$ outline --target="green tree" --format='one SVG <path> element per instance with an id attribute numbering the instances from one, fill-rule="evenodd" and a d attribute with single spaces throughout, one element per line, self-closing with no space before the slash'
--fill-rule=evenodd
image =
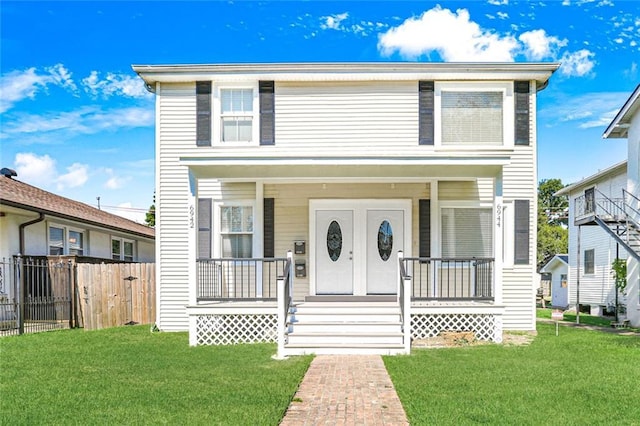
<path id="1" fill-rule="evenodd" d="M 552 195 L 564 187 L 560 179 L 547 179 L 539 182 L 538 191 L 537 244 L 537 267 L 541 267 L 547 262 L 549 258 L 556 254 L 564 254 L 568 253 L 568 230 L 567 226 L 568 216 L 568 201 L 566 197 L 559 197 Z"/>
<path id="2" fill-rule="evenodd" d="M 145 219 L 146 224 L 151 227 L 155 227 L 155 191 L 154 193 L 153 199 L 153 203 L 150 207 L 146 214 Z"/>

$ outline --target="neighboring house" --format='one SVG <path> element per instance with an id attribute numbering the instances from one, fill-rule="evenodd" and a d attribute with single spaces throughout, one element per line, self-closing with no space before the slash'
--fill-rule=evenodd
<path id="1" fill-rule="evenodd" d="M 154 229 L 93 207 L 46 191 L 19 181 L 11 169 L 2 169 L 3 173 L 0 179 L 0 258 L 5 259 L 16 255 L 29 256 L 68 255 L 136 262 L 155 262 L 155 236 Z"/>
<path id="2" fill-rule="evenodd" d="M 628 220 L 628 227 L 631 233 L 637 237 L 638 225 L 640 221 L 640 84 L 639 84 L 604 132 L 603 137 L 608 139 L 615 138 L 626 138 L 628 146 L 627 188 L 624 194 L 625 210 Z M 628 274 L 626 291 L 627 295 L 627 317 L 632 325 L 640 328 L 640 256 L 637 255 L 640 251 L 636 246 L 629 250 L 630 254 L 627 267 Z"/>
<path id="3" fill-rule="evenodd" d="M 157 243 L 157 326 L 164 331 L 189 330 L 191 345 L 265 341 L 278 341 L 278 356 L 306 353 L 407 353 L 412 340 L 435 336 L 441 331 L 474 331 L 479 339 L 501 341 L 503 330 L 535 330 L 536 164 L 536 96 L 559 65 L 552 63 L 300 63 L 288 64 L 138 65 L 132 66 L 156 97 Z"/>
<path id="4" fill-rule="evenodd" d="M 546 274 L 550 274 L 551 288 L 551 302 L 553 307 L 560 307 L 564 308 L 568 306 L 568 278 L 569 256 L 566 254 L 559 254 L 554 256 L 541 268 L 540 272 Z"/>
<path id="5" fill-rule="evenodd" d="M 557 192 L 555 196 L 567 196 L 569 200 L 569 282 L 569 305 L 574 309 L 578 303 L 582 306 L 589 306 L 592 315 L 603 315 L 606 310 L 612 310 L 615 303 L 616 291 L 614 279 L 611 270 L 611 266 L 616 257 L 627 258 L 627 251 L 611 236 L 611 232 L 617 232 L 624 240 L 626 225 L 618 222 L 620 213 L 615 204 L 621 202 L 627 179 L 627 162 L 623 161 L 573 184 L 569 185 Z M 585 197 L 602 206 L 602 214 L 610 217 L 599 223 L 584 215 Z"/>

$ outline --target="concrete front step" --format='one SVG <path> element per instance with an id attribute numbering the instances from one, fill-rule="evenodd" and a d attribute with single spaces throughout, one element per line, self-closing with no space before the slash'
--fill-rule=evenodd
<path id="1" fill-rule="evenodd" d="M 367 333 L 378 332 L 382 333 L 401 332 L 402 324 L 400 321 L 371 321 L 365 320 L 356 322 L 352 321 L 312 321 L 296 322 L 290 325 L 290 331 L 305 333 L 347 333 L 358 332 Z"/>
<path id="2" fill-rule="evenodd" d="M 361 314 L 400 313 L 400 308 L 398 304 L 394 302 L 374 303 L 350 302 L 323 302 L 307 302 L 291 307 L 291 313 L 303 313 L 340 314 Z"/>
<path id="3" fill-rule="evenodd" d="M 375 345 L 363 344 L 338 344 L 317 346 L 312 344 L 299 344 L 295 345 L 285 345 L 283 356 L 290 356 L 311 354 L 322 355 L 335 355 L 339 354 L 360 355 L 392 355 L 405 354 L 409 353 L 402 345 L 390 344 L 379 344 Z"/>
<path id="4" fill-rule="evenodd" d="M 360 344 L 371 345 L 402 345 L 403 341 L 403 334 L 400 332 L 373 332 L 369 333 L 357 332 L 321 333 L 317 332 L 307 333 L 301 333 L 296 330 L 288 335 L 288 345 L 295 345 L 300 344 L 321 346 L 332 345 Z"/>
<path id="5" fill-rule="evenodd" d="M 348 323 L 367 323 L 371 322 L 386 323 L 395 323 L 400 322 L 401 317 L 399 312 L 393 313 L 368 313 L 364 314 L 360 313 L 342 313 L 320 312 L 310 312 L 312 313 L 306 312 L 296 312 L 290 316 L 290 322 L 294 325 L 305 323 L 316 323 L 320 322 L 331 323 L 335 322 Z"/>

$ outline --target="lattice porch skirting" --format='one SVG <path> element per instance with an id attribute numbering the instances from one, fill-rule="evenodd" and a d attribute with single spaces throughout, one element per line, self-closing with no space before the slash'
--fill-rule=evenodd
<path id="1" fill-rule="evenodd" d="M 491 313 L 482 314 L 478 313 L 471 314 L 467 313 L 418 314 L 411 313 L 411 335 L 412 339 L 423 339 L 437 336 L 441 331 L 474 331 L 477 340 L 493 341 L 497 343 L 502 343 L 502 316 Z"/>
<path id="2" fill-rule="evenodd" d="M 226 345 L 244 343 L 252 343 L 277 342 L 277 314 L 262 314 L 241 314 L 197 315 L 195 331 L 197 345 Z"/>

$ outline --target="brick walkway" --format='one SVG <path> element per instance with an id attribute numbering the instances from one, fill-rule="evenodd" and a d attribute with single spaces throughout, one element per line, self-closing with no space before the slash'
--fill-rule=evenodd
<path id="1" fill-rule="evenodd" d="M 359 355 L 320 355 L 313 360 L 280 425 L 285 426 L 320 425 L 409 425 L 406 415 L 387 372 L 381 357 L 376 355 L 365 356 Z"/>

